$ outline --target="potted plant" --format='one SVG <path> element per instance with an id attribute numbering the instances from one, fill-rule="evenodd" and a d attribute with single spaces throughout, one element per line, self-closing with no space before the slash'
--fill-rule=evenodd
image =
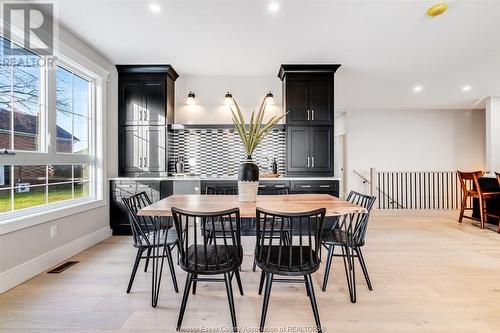
<path id="1" fill-rule="evenodd" d="M 266 124 L 263 124 L 263 119 L 265 115 L 266 104 L 266 98 L 264 97 L 257 112 L 252 111 L 249 124 L 247 125 L 238 103 L 233 98 L 233 102 L 230 106 L 232 114 L 232 120 L 236 130 L 242 141 L 247 157 L 245 161 L 240 164 L 238 171 L 238 183 L 239 201 L 246 202 L 255 202 L 257 194 L 259 177 L 259 170 L 258 166 L 252 159 L 252 154 L 256 148 L 269 132 L 286 114 L 273 116 Z"/>

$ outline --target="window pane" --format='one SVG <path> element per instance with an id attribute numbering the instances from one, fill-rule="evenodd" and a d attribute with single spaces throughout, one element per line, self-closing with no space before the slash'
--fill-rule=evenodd
<path id="1" fill-rule="evenodd" d="M 0 189 L 11 187 L 11 173 L 10 175 L 11 166 L 9 165 L 0 165 Z"/>
<path id="2" fill-rule="evenodd" d="M 72 166 L 70 165 L 52 165 L 48 167 L 49 184 L 50 183 L 63 182 L 67 182 L 72 181 Z"/>
<path id="3" fill-rule="evenodd" d="M 88 96 L 89 83 L 88 81 L 74 74 L 73 79 L 73 101 L 74 99 L 73 112 L 76 114 L 84 116 L 89 118 L 88 106 L 88 102 L 89 94 Z"/>
<path id="4" fill-rule="evenodd" d="M 27 186 L 35 184 L 46 184 L 46 165 L 25 165 L 21 166 L 17 165 L 19 166 L 14 166 L 14 184 L 16 187 L 21 186 Z"/>
<path id="5" fill-rule="evenodd" d="M 56 106 L 57 110 L 63 112 L 68 113 L 72 113 L 73 108 L 72 91 L 72 73 L 58 66 L 56 72 Z"/>
<path id="6" fill-rule="evenodd" d="M 70 113 L 64 112 L 57 110 L 57 126 L 56 131 L 57 129 L 56 142 L 56 151 L 62 153 L 72 153 L 72 129 L 73 125 L 72 123 L 73 119 L 73 115 Z"/>
<path id="7" fill-rule="evenodd" d="M 88 118 L 76 115 L 74 115 L 74 123 L 73 146 L 73 152 L 81 154 L 88 154 Z"/>
<path id="8" fill-rule="evenodd" d="M 15 210 L 32 207 L 45 204 L 46 186 L 40 186 L 36 187 L 23 187 L 14 189 L 14 208 Z"/>
<path id="9" fill-rule="evenodd" d="M 11 91 L 12 87 L 11 73 L 12 67 L 8 66 L 0 66 L 0 148 L 4 148 L 11 149 L 11 117 L 12 107 L 11 103 L 12 99 Z M 8 47 L 7 41 L 0 37 L 0 42 L 1 54 L 3 57 L 4 51 L 4 47 Z"/>
<path id="10" fill-rule="evenodd" d="M 39 112 L 40 69 L 36 65 L 38 56 L 32 55 L 28 55 L 19 58 L 18 64 L 22 64 L 27 62 L 27 66 L 17 65 L 13 67 L 13 92 L 14 120 L 14 149 L 18 150 L 33 151 L 39 150 L 39 120 L 40 122 Z M 34 63 L 36 66 L 29 66 Z"/>
<path id="11" fill-rule="evenodd" d="M 74 185 L 74 196 L 75 198 L 79 198 L 88 197 L 90 194 L 90 183 L 88 182 L 75 182 Z"/>
<path id="12" fill-rule="evenodd" d="M 70 182 L 69 184 L 49 185 L 48 188 L 48 203 L 58 202 L 59 201 L 68 200 L 73 198 L 72 191 L 72 185 Z"/>
<path id="13" fill-rule="evenodd" d="M 88 180 L 90 177 L 89 173 L 90 171 L 90 165 L 88 164 L 85 164 L 81 165 L 74 165 L 74 179 L 77 180 Z"/>
<path id="14" fill-rule="evenodd" d="M 2 213 L 7 212 L 11 210 L 11 191 L 10 189 L 8 190 L 0 190 L 0 213 Z"/>

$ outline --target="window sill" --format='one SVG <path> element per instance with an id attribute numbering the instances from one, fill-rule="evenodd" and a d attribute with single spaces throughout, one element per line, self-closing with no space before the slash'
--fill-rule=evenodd
<path id="1" fill-rule="evenodd" d="M 0 218 L 0 235 L 6 234 L 12 232 L 33 226 L 69 216 L 93 209 L 105 206 L 106 202 L 101 199 L 85 199 L 80 201 L 70 203 L 66 202 L 38 207 L 34 208 L 29 211 L 16 212 L 8 213 L 1 217 Z"/>

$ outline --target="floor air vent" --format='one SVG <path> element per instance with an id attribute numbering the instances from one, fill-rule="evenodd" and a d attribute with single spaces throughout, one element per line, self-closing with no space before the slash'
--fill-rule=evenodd
<path id="1" fill-rule="evenodd" d="M 57 274 L 62 272 L 69 268 L 78 263 L 78 261 L 68 261 L 51 270 L 46 273 L 50 274 Z"/>

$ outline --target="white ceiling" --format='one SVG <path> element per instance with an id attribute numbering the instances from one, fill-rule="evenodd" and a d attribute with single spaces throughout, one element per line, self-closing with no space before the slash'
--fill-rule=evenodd
<path id="1" fill-rule="evenodd" d="M 448 0 L 449 9 L 443 16 L 431 18 L 426 15 L 426 9 L 438 0 L 279 0 L 280 10 L 274 15 L 267 10 L 269 0 L 60 0 L 59 5 L 60 22 L 117 64 L 158 63 L 171 63 L 180 75 L 276 75 L 281 63 L 342 63 L 336 79 L 336 105 L 339 110 L 370 108 L 413 109 L 429 108 L 438 109 L 477 108 L 483 97 L 500 95 L 500 0 Z M 155 14 L 148 9 L 151 2 L 161 6 L 161 12 Z M 416 85 L 423 85 L 421 93 L 414 93 L 412 89 Z M 460 89 L 465 85 L 471 85 L 471 90 L 465 93 Z"/>

